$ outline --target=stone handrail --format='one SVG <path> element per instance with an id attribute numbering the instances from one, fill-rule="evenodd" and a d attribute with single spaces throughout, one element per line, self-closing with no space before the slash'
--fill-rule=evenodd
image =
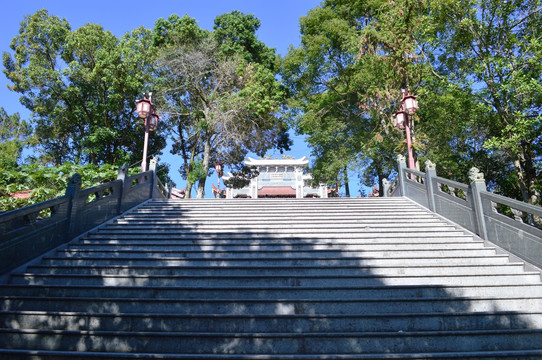
<path id="1" fill-rule="evenodd" d="M 166 198 L 168 193 L 156 176 L 156 170 L 157 160 L 152 159 L 149 171 L 131 176 L 127 176 L 128 166 L 120 167 L 117 179 L 108 183 L 81 190 L 81 178 L 78 173 L 71 177 L 64 196 L 5 213 L 0 214 L 0 274 L 3 274 L 63 244 L 135 206 L 152 198 Z"/>
<path id="2" fill-rule="evenodd" d="M 476 167 L 469 171 L 470 185 L 464 184 L 437 176 L 435 166 L 431 161 L 426 162 L 426 173 L 421 172 L 407 168 L 404 156 L 398 156 L 398 176 L 392 188 L 386 180 L 384 191 L 384 196 L 405 196 L 439 214 L 505 250 L 542 269 L 542 208 L 487 191 L 483 174 Z"/>

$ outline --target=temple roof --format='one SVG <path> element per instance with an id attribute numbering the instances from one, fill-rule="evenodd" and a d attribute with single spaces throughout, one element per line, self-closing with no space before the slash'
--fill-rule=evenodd
<path id="1" fill-rule="evenodd" d="M 255 159 L 248 157 L 245 161 L 245 165 L 250 166 L 303 166 L 308 166 L 309 158 L 305 156 L 305 157 L 298 159 Z"/>

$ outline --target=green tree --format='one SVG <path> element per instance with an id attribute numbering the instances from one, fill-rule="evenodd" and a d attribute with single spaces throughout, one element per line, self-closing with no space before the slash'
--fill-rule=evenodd
<path id="1" fill-rule="evenodd" d="M 436 67 L 454 84 L 472 89 L 472 95 L 477 103 L 477 119 L 483 123 L 487 134 L 484 138 L 483 146 L 502 160 L 502 169 L 511 175 L 505 178 L 497 179 L 500 190 L 510 195 L 519 192 L 523 200 L 535 204 L 540 204 L 541 152 L 542 119 L 541 115 L 542 95 L 542 29 L 540 25 L 542 21 L 541 4 L 539 0 L 516 0 L 508 1 L 486 0 L 458 0 L 450 2 L 433 1 L 434 48 Z M 515 169 L 510 174 L 507 169 Z"/>
<path id="2" fill-rule="evenodd" d="M 174 136 L 174 151 L 180 153 L 184 159 L 180 172 L 187 180 L 187 191 L 189 195 L 193 182 L 198 181 L 198 198 L 203 198 L 206 178 L 211 173 L 210 164 L 216 161 L 231 165 L 240 163 L 249 151 L 261 154 L 277 144 L 288 145 L 284 140 L 285 126 L 277 115 L 285 94 L 275 77 L 275 73 L 268 66 L 278 67 L 278 60 L 271 64 L 269 53 L 275 54 L 256 39 L 254 33 L 259 25 L 253 16 L 246 16 L 239 12 L 217 17 L 214 33 L 198 30 L 193 19 L 186 17 L 171 17 L 166 21 L 162 19 L 157 24 L 156 41 L 163 44 L 159 65 L 159 71 L 162 82 L 160 92 L 165 100 L 162 109 L 168 116 L 169 128 Z M 192 34 L 186 39 L 181 39 L 178 34 Z"/>
<path id="3" fill-rule="evenodd" d="M 21 103 L 32 112 L 36 135 L 40 140 L 40 146 L 47 160 L 56 165 L 68 160 L 94 164 L 135 162 L 141 152 L 143 125 L 135 113 L 135 101 L 153 82 L 151 65 L 155 56 L 151 46 L 152 40 L 150 31 L 140 28 L 118 39 L 99 25 L 87 24 L 73 32 L 67 21 L 50 14 L 45 10 L 41 10 L 24 18 L 18 35 L 11 42 L 12 56 L 8 53 L 3 54 L 4 72 L 13 84 L 11 90 L 21 93 Z M 165 146 L 165 140 L 160 134 L 152 133 L 149 153 L 155 154 Z"/>
<path id="4" fill-rule="evenodd" d="M 4 108 L 0 108 L 0 171 L 5 171 L 17 166 L 19 160 L 24 147 L 30 145 L 30 140 L 29 138 L 32 133 L 32 127 L 24 120 L 20 119 L 20 115 L 16 113 L 12 115 L 8 115 Z"/>
<path id="5" fill-rule="evenodd" d="M 328 0 L 300 19 L 302 42 L 299 48 L 290 50 L 284 61 L 283 75 L 293 95 L 290 105 L 293 109 L 297 131 L 307 135 L 316 160 L 313 172 L 316 180 L 330 183 L 348 166 L 368 172 L 360 178 L 372 183 L 376 178 L 380 185 L 384 177 L 388 177 L 394 166 L 394 152 L 405 152 L 404 135 L 392 129 L 391 115 L 397 110 L 402 88 L 417 89 L 426 69 L 420 58 L 415 35 L 421 32 L 424 22 L 424 9 L 419 2 L 404 1 Z"/>

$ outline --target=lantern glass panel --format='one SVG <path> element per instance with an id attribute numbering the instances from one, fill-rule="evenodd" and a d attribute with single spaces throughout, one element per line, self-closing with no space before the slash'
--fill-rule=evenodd
<path id="1" fill-rule="evenodd" d="M 395 126 L 401 129 L 403 129 L 405 125 L 406 117 L 406 113 L 402 111 L 395 113 Z"/>
<path id="2" fill-rule="evenodd" d="M 149 130 L 152 131 L 156 130 L 158 126 L 158 121 L 159 117 L 157 115 L 153 114 L 152 114 L 149 119 Z"/>
<path id="3" fill-rule="evenodd" d="M 149 101 L 147 100 L 140 100 L 137 104 L 137 111 L 139 115 L 141 118 L 145 118 L 149 115 L 151 107 L 151 105 Z"/>
<path id="4" fill-rule="evenodd" d="M 417 111 L 418 107 L 417 101 L 415 97 L 413 96 L 407 96 L 404 100 L 404 105 L 405 109 L 408 114 L 413 114 Z"/>

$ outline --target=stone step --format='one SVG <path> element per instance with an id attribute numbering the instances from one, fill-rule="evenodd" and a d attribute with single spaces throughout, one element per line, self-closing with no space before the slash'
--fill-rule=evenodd
<path id="1" fill-rule="evenodd" d="M 443 232 L 438 230 L 418 230 L 414 231 L 410 229 L 403 231 L 400 229 L 392 230 L 383 228 L 370 230 L 366 229 L 358 229 L 346 228 L 333 230 L 325 229 L 264 229 L 248 228 L 244 229 L 240 228 L 225 229 L 201 228 L 169 229 L 165 228 L 147 229 L 139 229 L 105 228 L 91 234 L 97 234 L 101 236 L 141 236 L 143 234 L 149 238 L 165 238 L 170 237 L 177 238 L 185 236 L 192 236 L 205 237 L 211 235 L 217 237 L 229 237 L 233 234 L 241 236 L 253 238 L 268 237 L 272 236 L 287 239 L 324 238 L 330 239 L 335 238 L 349 239 L 363 237 L 372 237 L 376 238 L 383 237 L 397 236 L 401 238 L 406 237 L 434 237 L 442 236 Z M 461 236 L 465 234 L 460 231 L 447 231 L 444 236 Z"/>
<path id="2" fill-rule="evenodd" d="M 286 252 L 280 249 L 268 250 L 238 250 L 216 249 L 212 251 L 193 250 L 195 251 L 157 250 L 150 252 L 147 250 L 134 250 L 114 249 L 107 250 L 73 249 L 63 249 L 56 252 L 58 256 L 62 256 L 74 258 L 86 258 L 90 257 L 95 258 L 111 257 L 122 258 L 157 258 L 166 259 L 169 257 L 179 257 L 188 259 L 202 258 L 220 260 L 226 260 L 234 258 L 300 258 L 326 258 L 336 257 L 353 258 L 357 257 L 362 258 L 432 258 L 474 256 L 495 255 L 495 249 L 489 247 L 474 249 L 458 249 L 436 248 L 430 249 L 398 250 L 394 249 L 386 250 L 371 250 L 345 251 L 338 249 L 334 249 L 318 250 L 314 249 L 298 250 L 290 250 Z"/>
<path id="3" fill-rule="evenodd" d="M 27 273 L 13 274 L 10 280 L 12 284 L 45 285 L 54 285 L 71 284 L 75 285 L 136 286 L 236 286 L 242 284 L 248 286 L 323 286 L 331 283 L 337 286 L 367 286 L 379 284 L 384 284 L 389 286 L 406 285 L 463 285 L 536 284 L 540 283 L 540 272 L 528 272 L 512 274 L 502 272 L 497 274 L 477 275 L 450 275 L 446 276 L 426 274 L 408 275 L 401 274 L 393 275 L 378 275 L 369 273 L 346 276 L 332 275 L 328 276 L 268 275 L 235 275 L 227 274 L 205 276 L 201 275 L 107 275 L 103 274 L 97 275 L 67 274 L 31 274 Z"/>
<path id="4" fill-rule="evenodd" d="M 536 328 L 542 324 L 542 313 L 492 312 L 462 313 L 440 313 L 428 314 L 422 313 L 366 315 L 305 314 L 287 315 L 250 315 L 190 314 L 185 315 L 164 313 L 160 314 L 137 313 L 120 316 L 116 313 L 24 311 L 6 311 L 0 313 L 0 328 L 65 330 L 78 331 L 142 331 L 157 332 L 164 331 L 185 332 L 189 331 L 196 332 L 244 333 L 257 332 L 294 332 L 298 333 L 317 332 L 379 332 L 484 330 Z"/>
<path id="5" fill-rule="evenodd" d="M 317 332 L 297 333 L 293 332 L 277 333 L 247 333 L 189 332 L 130 332 L 38 330 L 0 329 L 0 347 L 5 348 L 105 352 L 128 352 L 134 349 L 142 349 L 146 352 L 157 352 L 191 354 L 206 354 L 211 348 L 213 353 L 267 354 L 320 354 L 324 353 L 339 354 L 363 353 L 367 354 L 388 352 L 392 348 L 394 353 L 413 352 L 482 351 L 490 347 L 494 350 L 515 350 L 526 349 L 537 350 L 542 342 L 542 330 L 529 329 L 519 330 L 491 330 L 426 332 L 422 331 L 402 332 Z"/>
<path id="6" fill-rule="evenodd" d="M 166 256 L 131 257 L 127 256 L 120 257 L 119 254 L 112 253 L 107 256 L 100 257 L 66 256 L 66 254 L 44 257 L 42 262 L 45 266 L 50 264 L 72 266 L 80 265 L 93 266 L 115 265 L 142 266 L 156 265 L 171 266 L 274 266 L 279 264 L 283 266 L 331 266 L 335 265 L 372 266 L 404 266 L 410 264 L 414 264 L 422 266 L 457 265 L 478 265 L 507 264 L 510 258 L 506 255 L 494 253 L 480 256 L 477 251 L 475 254 L 464 255 L 460 257 L 443 254 L 432 254 L 432 256 L 419 257 L 407 257 L 398 255 L 381 257 L 366 253 L 361 256 L 334 256 L 323 257 L 316 254 L 312 256 L 292 256 L 288 257 L 278 254 L 269 254 L 263 257 L 248 256 L 242 257 L 233 256 L 225 258 L 191 257 L 170 255 Z"/>
<path id="7" fill-rule="evenodd" d="M 331 266 L 327 267 L 317 266 L 262 266 L 258 267 L 238 266 L 234 267 L 214 266 L 203 267 L 199 266 L 137 266 L 113 266 L 109 265 L 99 266 L 75 266 L 35 265 L 27 267 L 26 273 L 37 274 L 77 274 L 100 275 L 122 275 L 126 276 L 135 275 L 183 275 L 194 276 L 199 275 L 203 276 L 222 275 L 240 276 L 251 275 L 278 276 L 296 275 L 315 276 L 325 275 L 346 276 L 356 276 L 360 274 L 366 274 L 396 276 L 418 276 L 423 274 L 431 276 L 485 275 L 490 274 L 519 274 L 524 272 L 524 263 L 511 263 L 502 265 L 476 265 L 464 266 L 450 265 L 432 266 L 434 267 L 410 265 L 392 267 L 374 266 L 370 267 L 352 266 Z"/>
<path id="8" fill-rule="evenodd" d="M 224 212 L 215 212 L 211 214 L 207 211 L 171 212 L 148 212 L 130 213 L 122 216 L 116 220 L 131 221 L 157 221 L 161 222 L 178 221 L 202 221 L 214 220 L 218 222 L 237 221 L 242 218 L 244 218 L 252 222 L 280 221 L 294 218 L 302 220 L 325 221 L 341 220 L 348 221 L 356 220 L 361 221 L 409 222 L 415 220 L 440 221 L 434 214 L 416 211 L 404 212 L 398 215 L 391 212 L 375 211 L 373 210 L 365 212 L 335 212 L 322 214 L 322 211 L 311 211 L 303 210 L 296 214 L 280 212 L 259 212 L 249 211 L 240 209 L 240 210 Z"/>
<path id="9" fill-rule="evenodd" d="M 247 246 L 254 245 L 307 245 L 311 244 L 318 245 L 352 245 L 375 244 L 402 244 L 406 243 L 419 244 L 443 243 L 447 244 L 468 243 L 481 243 L 481 241 L 473 240 L 472 236 L 464 235 L 466 236 L 447 237 L 443 236 L 439 237 L 425 238 L 413 237 L 409 238 L 389 237 L 360 237 L 356 239 L 327 238 L 303 239 L 294 239 L 288 240 L 275 237 L 266 237 L 254 238 L 239 236 L 231 236 L 227 238 L 201 237 L 197 236 L 173 238 L 149 238 L 143 235 L 135 236 L 120 237 L 114 236 L 94 236 L 81 238 L 78 242 L 73 243 L 79 245 L 112 245 L 116 246 L 123 245 L 192 245 L 196 244 L 201 245 L 214 245 L 218 246 L 227 245 L 243 245 Z"/>
<path id="10" fill-rule="evenodd" d="M 316 221 L 318 226 L 332 228 L 348 226 L 361 227 L 371 226 L 372 227 L 388 227 L 391 229 L 401 227 L 422 227 L 422 226 L 413 222 L 417 220 L 423 220 L 423 227 L 443 227 L 448 225 L 442 223 L 439 219 L 431 218 L 412 219 L 408 221 L 393 219 L 361 219 L 357 218 L 349 219 L 342 217 L 335 219 L 320 219 L 300 218 L 291 216 L 281 219 L 257 219 L 247 218 L 225 219 L 205 218 L 205 219 L 185 217 L 175 218 L 161 218 L 149 217 L 137 219 L 127 219 L 123 218 L 115 220 L 109 224 L 106 228 L 121 225 L 128 225 L 128 227 L 151 227 L 153 228 L 166 225 L 173 228 L 187 226 L 197 226 L 212 225 L 219 228 L 227 226 L 249 226 L 262 227 L 284 225 L 292 227 L 301 228 L 305 227 L 310 224 L 315 225 Z"/>
<path id="11" fill-rule="evenodd" d="M 542 298 L 538 297 L 518 298 L 444 298 L 440 297 L 435 298 L 353 299 L 249 299 L 245 298 L 223 299 L 127 298 L 103 298 L 95 297 L 89 298 L 75 297 L 0 296 L 0 311 L 55 311 L 109 313 L 114 312 L 119 314 L 130 313 L 210 314 L 251 315 L 331 314 L 329 313 L 346 315 L 422 313 L 479 312 L 506 311 L 519 312 L 525 311 L 534 312 L 542 312 Z M 112 287 L 110 292 L 114 293 L 116 288 Z"/>
<path id="12" fill-rule="evenodd" d="M 128 216 L 143 214 L 186 214 L 194 213 L 205 214 L 209 213 L 216 214 L 260 214 L 279 215 L 304 213 L 309 214 L 314 214 L 318 216 L 324 216 L 328 214 L 344 213 L 349 215 L 354 214 L 370 214 L 371 212 L 382 213 L 388 213 L 394 217 L 399 217 L 403 214 L 432 214 L 429 210 L 421 207 L 417 204 L 409 203 L 363 204 L 358 204 L 354 203 L 350 204 L 297 204 L 293 203 L 277 204 L 273 206 L 268 206 L 264 204 L 258 204 L 218 205 L 193 205 L 171 206 L 142 206 L 124 214 Z M 402 212 L 396 212 L 399 207 Z"/>
<path id="13" fill-rule="evenodd" d="M 42 351 L 11 349 L 0 349 L 0 359 L 14 360 L 19 359 L 41 359 L 54 360 L 77 359 L 83 360 L 90 359 L 119 360 L 138 358 L 142 359 L 211 360 L 308 360 L 389 360 L 398 358 L 416 360 L 448 360 L 452 359 L 471 360 L 476 360 L 492 358 L 516 360 L 540 360 L 542 356 L 542 350 L 505 350 L 462 352 L 457 351 L 451 352 L 435 352 L 405 353 L 397 354 L 393 353 L 351 354 L 312 354 L 308 355 L 298 354 L 219 354 L 212 353 L 192 354 L 180 354 L 127 352 L 102 352 L 52 351 Z"/>
<path id="14" fill-rule="evenodd" d="M 177 286 L 173 287 L 159 286 L 117 286 L 113 288 L 100 285 L 24 285 L 11 284 L 0 286 L 0 296 L 29 296 L 97 298 L 139 298 L 137 297 L 160 299 L 236 299 L 240 298 L 269 300 L 274 299 L 308 299 L 312 300 L 359 299 L 409 299 L 432 298 L 444 299 L 455 298 L 505 298 L 509 299 L 531 297 L 542 298 L 542 284 L 526 284 L 471 286 L 462 285 L 448 286 L 444 287 L 439 285 L 387 286 L 382 284 L 369 286 L 337 286 L 332 284 L 320 287 L 296 286 L 225 286 L 218 285 L 205 287 L 199 286 Z"/>
<path id="15" fill-rule="evenodd" d="M 177 232 L 172 234 L 164 233 L 161 234 L 144 232 L 131 231 L 128 235 L 121 232 L 114 232 L 96 231 L 86 235 L 83 239 L 144 240 L 224 240 L 229 240 L 236 241 L 240 240 L 249 241 L 280 241 L 289 243 L 303 241 L 309 242 L 314 241 L 318 242 L 323 241 L 349 241 L 347 242 L 362 240 L 396 240 L 397 242 L 416 241 L 427 241 L 451 239 L 466 238 L 472 239 L 472 236 L 459 231 L 449 232 L 438 232 L 422 233 L 418 232 L 408 233 L 393 232 L 385 233 L 370 233 L 358 232 L 334 234 L 335 233 L 301 233 L 291 234 L 285 233 L 278 235 L 267 232 L 238 232 L 234 231 L 226 232 L 217 231 L 213 232 L 187 232 L 181 233 Z"/>
<path id="16" fill-rule="evenodd" d="M 376 243 L 360 244 L 337 244 L 333 243 L 323 244 L 305 244 L 301 242 L 296 244 L 278 243 L 256 244 L 214 244 L 210 245 L 196 244 L 143 244 L 129 245 L 124 243 L 118 244 L 74 244 L 69 246 L 68 250 L 97 251 L 111 251 L 112 248 L 116 251 L 138 251 L 153 252 L 157 251 L 170 252 L 181 252 L 188 251 L 192 252 L 201 251 L 207 252 L 224 251 L 281 251 L 285 252 L 298 251 L 323 251 L 328 250 L 348 252 L 373 251 L 434 250 L 434 251 L 445 250 L 452 250 L 483 249 L 485 244 L 481 241 L 477 242 L 473 241 L 468 241 L 460 243 L 422 243 L 418 244 L 404 243 L 394 243 L 380 244 Z"/>
<path id="17" fill-rule="evenodd" d="M 196 208 L 192 209 L 187 208 L 181 209 L 137 209 L 128 213 L 123 214 L 120 218 L 142 218 L 146 217 L 169 218 L 181 218 L 185 217 L 206 218 L 250 218 L 252 217 L 269 218 L 306 217 L 323 219 L 338 218 L 342 216 L 347 218 L 370 219 L 394 219 L 400 221 L 404 221 L 411 218 L 439 218 L 427 210 L 415 206 L 409 207 L 401 207 L 401 213 L 396 212 L 398 207 L 394 205 L 387 208 L 378 207 L 358 208 L 315 208 L 311 207 L 301 208 L 293 208 L 273 209 L 242 207 L 229 209 L 200 209 Z"/>
<path id="18" fill-rule="evenodd" d="M 211 221 L 203 223 L 193 222 L 178 223 L 168 224 L 167 231 L 171 232 L 175 231 L 200 230 L 218 230 L 222 232 L 227 230 L 254 229 L 260 232 L 264 230 L 277 230 L 289 232 L 294 231 L 296 232 L 308 229 L 331 232 L 351 232 L 355 231 L 374 232 L 392 232 L 396 231 L 407 232 L 434 231 L 457 231 L 456 227 L 441 222 L 429 223 L 395 223 L 389 224 L 374 222 L 367 224 L 356 222 L 346 223 L 328 222 L 330 223 L 320 222 L 316 223 L 308 221 L 303 223 L 294 220 L 281 223 L 262 223 L 252 224 L 248 221 L 242 221 L 235 223 L 218 223 L 215 221 Z M 112 223 L 104 225 L 100 228 L 99 232 L 140 230 L 141 231 L 164 231 L 164 226 L 152 223 L 142 224 L 122 223 L 116 224 Z"/>
<path id="19" fill-rule="evenodd" d="M 389 206 L 407 206 L 420 208 L 417 204 L 407 199 L 392 198 L 384 199 L 364 199 L 360 198 L 352 199 L 340 198 L 342 199 L 333 199 L 304 201 L 300 199 L 292 200 L 282 199 L 278 201 L 274 201 L 269 199 L 231 200 L 225 200 L 211 199 L 209 202 L 204 199 L 189 199 L 178 202 L 171 201 L 169 202 L 163 202 L 155 200 L 144 205 L 138 209 L 149 209 L 156 208 L 161 209 L 176 208 L 183 209 L 206 208 L 212 209 L 223 208 L 260 208 L 272 210 L 279 208 L 287 208 L 287 209 L 304 207 L 313 208 L 331 208 L 335 207 L 350 208 L 378 207 L 379 208 Z"/>

